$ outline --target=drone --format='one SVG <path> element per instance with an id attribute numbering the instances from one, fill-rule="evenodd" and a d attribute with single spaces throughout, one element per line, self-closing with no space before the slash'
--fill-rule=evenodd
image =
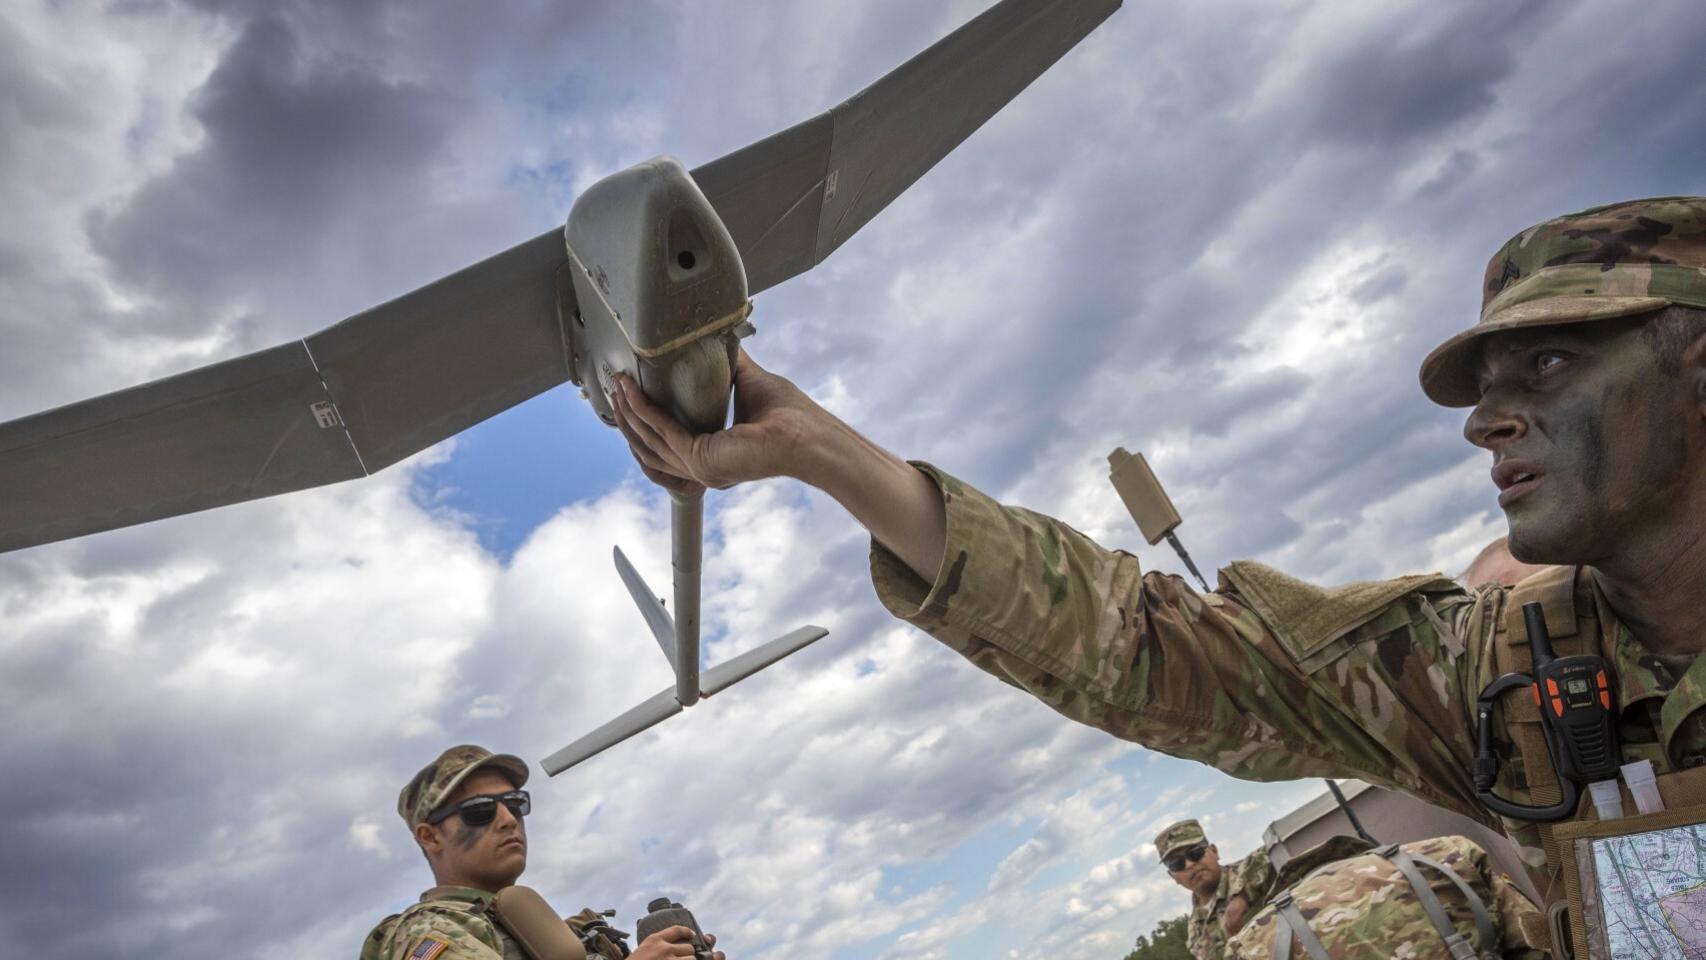
<path id="1" fill-rule="evenodd" d="M 819 264 L 1116 10 L 1122 0 L 1003 0 L 831 110 L 691 170 L 667 155 L 642 162 L 597 181 L 574 202 L 565 224 L 404 295 L 289 343 L 0 424 L 0 553 L 370 475 L 566 381 L 574 383 L 602 422 L 616 426 L 612 395 L 622 374 L 696 434 L 727 424 L 739 341 L 752 333 L 752 297 Z M 704 495 L 671 492 L 673 606 L 667 606 L 615 547 L 617 571 L 674 671 L 675 684 L 542 761 L 554 776 L 827 636 L 823 627 L 804 626 L 701 672 L 699 609 Z"/>

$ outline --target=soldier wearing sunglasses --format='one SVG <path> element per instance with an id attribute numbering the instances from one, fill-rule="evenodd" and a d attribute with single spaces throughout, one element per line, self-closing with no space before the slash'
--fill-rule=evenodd
<path id="1" fill-rule="evenodd" d="M 1199 823 L 1195 819 L 1178 822 L 1162 830 L 1154 842 L 1163 865 L 1174 882 L 1192 892 L 1192 908 L 1187 927 L 1187 949 L 1196 960 L 1222 960 L 1229 937 L 1237 933 L 1246 918 L 1264 905 L 1273 885 L 1274 873 L 1265 852 L 1259 849 L 1243 860 L 1225 867 L 1220 863 L 1217 846 L 1209 843 Z"/>
<path id="2" fill-rule="evenodd" d="M 494 754 L 480 746 L 460 745 L 449 749 L 415 775 L 399 795 L 398 810 L 432 869 L 435 883 L 413 906 L 380 922 L 364 943 L 360 960 L 525 960 L 527 954 L 493 917 L 492 902 L 497 892 L 516 883 L 526 866 L 527 840 L 525 818 L 531 811 L 530 795 L 523 788 L 530 773 L 524 761 L 510 754 Z M 693 957 L 689 928 L 677 926 L 653 934 L 633 950 L 632 960 L 662 960 Z M 615 937 L 599 934 L 591 938 L 598 955 L 620 960 L 626 951 Z M 566 921 L 578 936 L 599 922 L 597 913 L 586 911 Z"/>

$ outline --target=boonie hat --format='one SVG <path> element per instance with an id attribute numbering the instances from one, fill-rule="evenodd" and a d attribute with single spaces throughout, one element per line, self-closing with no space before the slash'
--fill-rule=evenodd
<path id="1" fill-rule="evenodd" d="M 492 767 L 507 775 L 518 788 L 527 782 L 529 771 L 525 761 L 510 754 L 496 754 L 478 745 L 458 745 L 445 750 L 436 760 L 421 769 L 400 792 L 397 811 L 411 829 L 423 822 L 472 772 L 485 767 Z"/>
<path id="2" fill-rule="evenodd" d="M 1506 243 L 1487 265 L 1479 324 L 1441 343 L 1423 362 L 1419 376 L 1427 397 L 1445 406 L 1472 406 L 1480 400 L 1477 372 L 1482 337 L 1499 331 L 1633 316 L 1676 304 L 1706 308 L 1706 197 L 1664 197 L 1616 203 L 1549 220 L 1521 232 Z"/>

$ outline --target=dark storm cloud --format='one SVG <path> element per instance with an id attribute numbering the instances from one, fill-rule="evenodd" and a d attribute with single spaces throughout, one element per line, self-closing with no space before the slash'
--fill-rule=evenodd
<path id="1" fill-rule="evenodd" d="M 90 226 L 99 251 L 113 264 L 120 278 L 186 306 L 213 305 L 248 292 L 258 279 L 303 270 L 317 261 L 310 241 L 329 223 L 347 223 L 351 214 L 379 217 L 425 192 L 423 173 L 463 106 L 448 92 L 411 84 L 388 82 L 357 65 L 317 65 L 289 22 L 265 15 L 247 25 L 197 95 L 191 109 L 206 135 L 205 145 L 133 196 L 118 212 L 96 216 Z M 205 310 L 174 318 L 185 329 L 197 329 L 208 321 Z"/>

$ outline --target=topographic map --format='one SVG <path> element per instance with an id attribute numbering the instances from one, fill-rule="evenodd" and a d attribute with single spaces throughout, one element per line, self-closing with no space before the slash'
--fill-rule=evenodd
<path id="1" fill-rule="evenodd" d="M 1614 960 L 1706 960 L 1706 824 L 1674 828 L 1592 841 L 1594 868 L 1597 875 L 1607 955 Z"/>

